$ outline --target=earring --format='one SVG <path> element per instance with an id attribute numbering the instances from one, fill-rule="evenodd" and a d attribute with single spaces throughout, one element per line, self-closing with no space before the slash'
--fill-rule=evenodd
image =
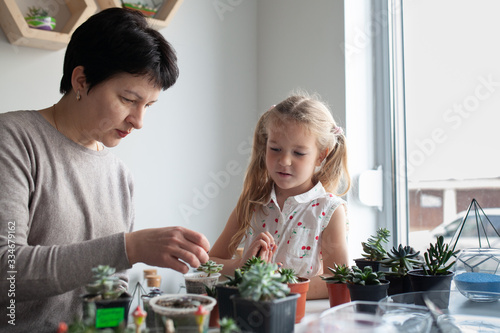
<path id="1" fill-rule="evenodd" d="M 80 95 L 80 91 L 78 89 L 76 96 L 76 100 L 79 101 L 80 101 L 81 97 Z"/>

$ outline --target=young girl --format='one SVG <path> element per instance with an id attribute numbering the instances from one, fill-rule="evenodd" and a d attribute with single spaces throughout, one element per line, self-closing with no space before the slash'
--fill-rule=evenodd
<path id="1" fill-rule="evenodd" d="M 327 107 L 318 100 L 305 96 L 291 96 L 262 115 L 257 124 L 254 136 L 252 154 L 244 182 L 244 186 L 236 207 L 230 216 L 223 231 L 210 251 L 210 258 L 225 265 L 223 273 L 231 274 L 252 256 L 259 256 L 266 261 L 280 263 L 286 268 L 293 268 L 299 277 L 311 278 L 308 299 L 328 297 L 326 286 L 318 274 L 329 273 L 328 268 L 336 264 L 348 264 L 346 236 L 346 202 L 337 196 L 338 188 L 342 186 L 344 190 L 339 195 L 345 194 L 350 186 L 345 139 L 342 129 L 337 126 Z M 243 239 L 244 251 L 241 259 L 233 259 L 236 249 Z"/>

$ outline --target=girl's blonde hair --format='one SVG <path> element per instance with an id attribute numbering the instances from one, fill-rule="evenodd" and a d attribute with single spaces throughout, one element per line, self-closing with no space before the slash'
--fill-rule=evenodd
<path id="1" fill-rule="evenodd" d="M 315 185 L 319 180 L 327 191 L 334 193 L 342 188 L 337 195 L 345 195 L 351 186 L 350 177 L 347 166 L 347 153 L 345 137 L 341 128 L 337 126 L 328 108 L 319 99 L 303 95 L 292 95 L 263 114 L 256 125 L 250 162 L 246 172 L 242 192 L 236 205 L 236 214 L 239 225 L 239 229 L 232 238 L 229 246 L 230 252 L 234 252 L 250 226 L 254 211 L 268 201 L 274 182 L 268 174 L 266 166 L 266 149 L 269 129 L 284 128 L 291 122 L 301 125 L 311 134 L 316 136 L 320 153 L 328 149 L 328 153 L 320 169 L 313 174 L 312 180 Z"/>

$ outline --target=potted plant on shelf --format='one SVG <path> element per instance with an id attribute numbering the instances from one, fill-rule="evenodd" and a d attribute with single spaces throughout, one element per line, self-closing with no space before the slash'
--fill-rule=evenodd
<path id="1" fill-rule="evenodd" d="M 389 271 L 385 273 L 385 277 L 390 283 L 388 291 L 388 295 L 391 295 L 408 292 L 412 291 L 410 280 L 408 274 L 409 271 L 416 269 L 422 266 L 422 262 L 418 258 L 420 251 L 415 252 L 410 246 L 404 246 L 399 244 L 398 248 L 393 247 L 387 254 L 387 258 L 381 262 L 384 267 L 389 267 Z"/>
<path id="2" fill-rule="evenodd" d="M 328 291 L 330 307 L 333 307 L 342 304 L 350 302 L 350 296 L 349 291 L 347 285 L 347 281 L 352 271 L 350 267 L 344 264 L 340 265 L 334 264 L 334 268 L 328 267 L 328 270 L 333 274 L 330 276 L 320 276 L 326 283 Z"/>
<path id="3" fill-rule="evenodd" d="M 93 281 L 86 285 L 87 294 L 82 296 L 83 304 L 83 321 L 86 325 L 95 327 L 96 329 L 107 328 L 126 327 L 131 297 L 128 293 L 118 277 L 114 275 L 116 269 L 105 265 L 101 265 L 92 268 L 93 276 Z"/>
<path id="4" fill-rule="evenodd" d="M 307 294 L 309 287 L 310 279 L 300 277 L 296 276 L 295 271 L 289 268 L 280 268 L 278 271 L 283 278 L 284 278 L 283 282 L 287 284 L 288 288 L 290 289 L 290 293 L 295 293 L 301 295 L 297 301 L 295 322 L 299 323 L 305 314 L 305 308 L 306 304 Z"/>
<path id="5" fill-rule="evenodd" d="M 283 332 L 292 332 L 294 327 L 296 308 L 296 304 L 299 294 L 289 294 L 289 288 L 283 281 L 283 277 L 277 272 L 278 268 L 277 264 L 265 263 L 260 263 L 253 266 L 243 274 L 242 281 L 239 285 L 238 289 L 240 294 L 231 296 L 234 308 L 234 315 L 238 325 L 243 331 L 266 332 L 278 333 Z"/>
<path id="6" fill-rule="evenodd" d="M 206 292 L 205 286 L 211 289 L 216 285 L 221 275 L 219 272 L 223 269 L 223 264 L 218 264 L 211 260 L 210 260 L 203 264 L 202 264 L 197 268 L 197 272 L 188 273 L 184 275 L 187 293 L 198 294 L 202 294 Z"/>
<path id="7" fill-rule="evenodd" d="M 171 294 L 156 297 L 150 300 L 150 305 L 155 313 L 161 318 L 161 323 L 165 330 L 168 326 L 168 320 L 172 320 L 175 330 L 181 332 L 208 332 L 210 313 L 217 302 L 214 298 L 207 296 L 195 294 Z"/>
<path id="8" fill-rule="evenodd" d="M 421 269 L 412 270 L 408 272 L 413 291 L 443 291 L 440 293 L 433 293 L 428 295 L 434 295 L 439 297 L 433 299 L 437 306 L 443 309 L 447 308 L 449 303 L 449 293 L 454 273 L 450 270 L 455 263 L 452 259 L 459 251 L 454 251 L 450 249 L 448 244 L 444 244 L 444 240 L 443 236 L 438 236 L 435 244 L 431 244 L 424 254 L 424 264 Z M 423 300 L 421 298 L 415 302 L 423 306 Z"/>
<path id="9" fill-rule="evenodd" d="M 146 4 L 139 1 L 137 2 L 132 2 L 124 1 L 122 0 L 122 7 L 131 9 L 136 10 L 140 12 L 144 15 L 148 17 L 152 17 L 156 14 L 157 10 L 157 8 Z"/>
<path id="10" fill-rule="evenodd" d="M 56 19 L 48 14 L 48 11 L 42 8 L 33 6 L 28 8 L 28 13 L 25 19 L 29 27 L 32 28 L 51 31 L 54 30 L 56 23 Z"/>
<path id="11" fill-rule="evenodd" d="M 361 242 L 363 251 L 362 256 L 363 258 L 354 259 L 356 266 L 362 269 L 366 266 L 371 266 L 374 271 L 381 271 L 382 269 L 380 262 L 386 258 L 387 252 L 384 247 L 384 243 L 388 243 L 388 238 L 390 235 L 390 231 L 385 228 L 380 228 L 376 231 L 376 235 L 370 236 L 366 242 Z"/>

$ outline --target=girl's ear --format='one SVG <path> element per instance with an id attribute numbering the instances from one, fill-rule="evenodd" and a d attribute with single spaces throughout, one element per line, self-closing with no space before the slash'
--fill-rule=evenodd
<path id="1" fill-rule="evenodd" d="M 83 66 L 78 66 L 73 69 L 71 80 L 72 85 L 75 95 L 79 90 L 81 94 L 85 91 L 87 86 L 86 77 Z"/>
<path id="2" fill-rule="evenodd" d="M 319 154 L 318 159 L 316 165 L 317 166 L 321 166 L 323 161 L 324 161 L 324 159 L 328 156 L 329 150 L 327 147 L 326 149 Z"/>

